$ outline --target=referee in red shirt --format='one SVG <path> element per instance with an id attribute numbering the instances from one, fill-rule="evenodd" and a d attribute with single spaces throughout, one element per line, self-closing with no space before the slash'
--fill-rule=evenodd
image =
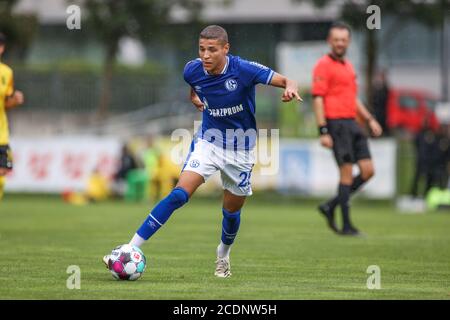
<path id="1" fill-rule="evenodd" d="M 317 63 L 313 72 L 313 85 L 312 90 L 314 111 L 319 128 L 321 146 L 332 149 L 339 169 L 340 177 L 337 196 L 319 206 L 319 211 L 326 217 L 329 227 L 338 234 L 347 235 L 360 235 L 359 231 L 352 225 L 350 218 L 350 195 L 355 192 L 374 175 L 374 168 L 369 149 L 367 137 L 356 121 L 356 116 L 360 117 L 366 121 L 373 135 L 378 138 L 382 133 L 381 127 L 357 96 L 356 74 L 352 65 L 345 57 L 351 38 L 351 31 L 348 25 L 338 22 L 332 25 L 329 32 L 327 41 L 331 49 L 330 53 L 322 57 Z M 343 225 L 341 229 L 337 229 L 334 218 L 334 212 L 338 204 L 341 208 Z M 360 170 L 359 176 L 353 177 L 353 164 L 357 164 Z"/>

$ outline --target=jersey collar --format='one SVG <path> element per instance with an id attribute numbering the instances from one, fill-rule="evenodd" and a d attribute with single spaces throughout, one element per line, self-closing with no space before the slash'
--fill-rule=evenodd
<path id="1" fill-rule="evenodd" d="M 338 62 L 342 64 L 346 64 L 346 59 L 344 58 L 341 59 L 335 56 L 331 53 L 328 54 L 328 55 L 333 61 Z"/>
<path id="2" fill-rule="evenodd" d="M 225 74 L 227 71 L 229 64 L 229 56 L 226 56 L 227 60 L 226 59 L 226 63 L 223 69 L 220 74 Z M 210 74 L 209 74 L 207 70 L 203 68 L 205 75 L 212 75 Z"/>

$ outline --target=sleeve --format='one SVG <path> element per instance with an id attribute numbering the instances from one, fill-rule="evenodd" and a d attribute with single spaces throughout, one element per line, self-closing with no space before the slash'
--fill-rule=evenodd
<path id="1" fill-rule="evenodd" d="M 328 93 L 329 83 L 329 72 L 324 63 L 319 62 L 315 67 L 313 71 L 313 75 L 312 94 L 314 96 L 323 96 L 327 94 Z"/>
<path id="2" fill-rule="evenodd" d="M 261 64 L 252 61 L 248 61 L 241 59 L 240 62 L 240 75 L 242 80 L 245 84 L 247 86 L 255 85 L 260 83 L 263 84 L 269 84 L 271 81 L 274 74 L 274 71 L 267 67 Z"/>
<path id="3" fill-rule="evenodd" d="M 14 92 L 14 85 L 13 74 L 11 71 L 10 75 L 6 89 L 6 96 L 11 96 Z"/>
<path id="4" fill-rule="evenodd" d="M 192 60 L 188 62 L 187 63 L 184 68 L 184 72 L 183 75 L 185 82 L 186 82 L 190 85 L 191 85 L 192 73 L 193 67 L 196 60 Z"/>

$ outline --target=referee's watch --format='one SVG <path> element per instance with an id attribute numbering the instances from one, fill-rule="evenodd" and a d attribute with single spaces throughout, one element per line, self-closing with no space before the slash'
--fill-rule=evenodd
<path id="1" fill-rule="evenodd" d="M 329 131 L 327 125 L 322 125 L 320 126 L 319 127 L 319 135 L 322 135 L 320 136 L 324 135 L 329 134 Z"/>

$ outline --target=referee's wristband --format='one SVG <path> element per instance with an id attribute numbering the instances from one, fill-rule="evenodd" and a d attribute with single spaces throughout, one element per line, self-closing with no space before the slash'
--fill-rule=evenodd
<path id="1" fill-rule="evenodd" d="M 319 135 L 324 135 L 329 134 L 329 131 L 327 126 L 325 125 L 321 125 L 323 126 L 319 126 Z"/>

